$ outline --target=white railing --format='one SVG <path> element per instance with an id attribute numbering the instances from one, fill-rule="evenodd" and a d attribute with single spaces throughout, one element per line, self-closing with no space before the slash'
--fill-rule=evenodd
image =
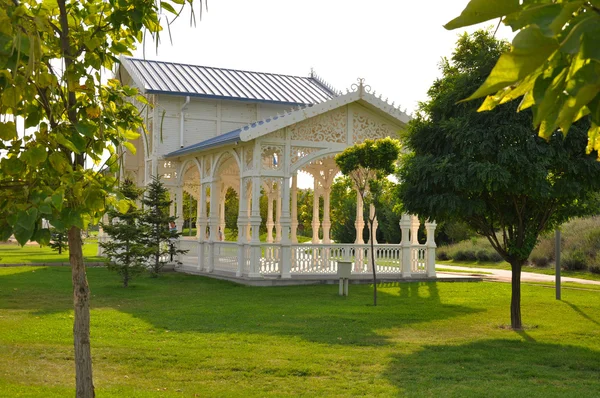
<path id="1" fill-rule="evenodd" d="M 262 255 L 260 261 L 260 265 L 259 272 L 266 275 L 273 274 L 279 274 L 281 271 L 281 246 L 278 244 L 261 244 L 261 249 Z"/>
<path id="2" fill-rule="evenodd" d="M 184 264 L 187 265 L 197 266 L 198 262 L 199 246 L 199 242 L 196 240 L 180 239 L 178 243 L 178 249 L 182 250 L 186 250 L 187 252 L 179 255 L 179 261 Z"/>
<path id="3" fill-rule="evenodd" d="M 209 264 L 213 265 L 213 270 L 237 273 L 238 269 L 238 262 L 243 261 L 239 268 L 244 276 L 251 274 L 253 268 L 258 274 L 267 276 L 281 275 L 283 271 L 283 261 L 290 261 L 290 275 L 335 275 L 337 271 L 337 265 L 339 261 L 349 261 L 353 263 L 352 272 L 357 275 L 368 275 L 372 273 L 370 244 L 292 244 L 290 249 L 291 259 L 282 259 L 282 249 L 279 243 L 261 243 L 257 264 L 252 266 L 252 246 L 245 244 L 241 252 L 243 256 L 241 260 L 238 242 L 213 242 L 212 260 L 208 242 L 199 242 L 195 240 L 179 239 L 178 248 L 189 251 L 185 254 L 179 256 L 180 260 L 184 265 L 197 268 L 200 263 L 202 270 L 209 270 Z M 402 246 L 395 244 L 377 244 L 374 249 L 378 275 L 397 275 L 402 274 Z M 423 244 L 413 245 L 408 248 L 410 255 L 410 274 L 428 274 L 428 247 Z M 199 261 L 199 256 L 202 251 L 205 257 Z M 204 249 L 200 250 L 202 244 Z"/>
<path id="4" fill-rule="evenodd" d="M 427 271 L 427 247 L 424 245 L 420 245 L 411 247 L 411 273 L 421 273 L 425 274 Z"/>
<path id="5" fill-rule="evenodd" d="M 236 272 L 238 264 L 238 246 L 236 242 L 222 242 L 214 242 L 214 269 L 220 271 Z"/>

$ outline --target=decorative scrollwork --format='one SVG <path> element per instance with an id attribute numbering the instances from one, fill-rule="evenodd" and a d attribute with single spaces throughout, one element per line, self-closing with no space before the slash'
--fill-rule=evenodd
<path id="1" fill-rule="evenodd" d="M 279 170 L 282 168 L 283 156 L 284 149 L 283 146 L 271 145 L 261 145 L 261 162 L 263 170 Z"/>
<path id="2" fill-rule="evenodd" d="M 346 107 L 342 107 L 303 121 L 290 127 L 291 140 L 302 141 L 346 143 L 347 121 L 347 112 Z"/>
<path id="3" fill-rule="evenodd" d="M 371 87 L 370 85 L 366 85 L 364 84 L 365 80 L 364 78 L 357 78 L 358 84 L 355 83 L 351 85 L 351 89 L 354 91 L 360 90 L 365 92 L 370 93 L 371 89 Z"/>
<path id="4" fill-rule="evenodd" d="M 353 142 L 362 142 L 366 139 L 375 139 L 384 138 L 390 136 L 394 136 L 395 130 L 393 127 L 380 121 L 373 116 L 364 112 L 353 111 Z"/>

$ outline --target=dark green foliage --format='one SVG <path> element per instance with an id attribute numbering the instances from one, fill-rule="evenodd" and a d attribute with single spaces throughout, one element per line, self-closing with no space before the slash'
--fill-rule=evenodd
<path id="1" fill-rule="evenodd" d="M 55 228 L 51 228 L 50 231 L 51 235 L 51 239 L 49 245 L 52 249 L 60 254 L 64 251 L 68 251 L 68 239 L 67 234 L 64 230 Z"/>
<path id="2" fill-rule="evenodd" d="M 467 97 L 483 82 L 503 50 L 507 48 L 506 43 L 495 40 L 489 32 L 479 31 L 470 36 L 462 35 L 450 62 L 445 59 L 441 66 L 443 77 L 435 82 L 428 92 L 430 100 L 420 106 L 420 114 L 410 123 L 406 146 L 413 152 L 406 156 L 399 174 L 401 198 L 408 211 L 427 218 L 445 221 L 462 220 L 477 232 L 488 238 L 492 245 L 505 260 L 511 264 L 517 285 L 513 291 L 512 324 L 514 328 L 521 328 L 518 282 L 521 268 L 529 256 L 541 233 L 552 229 L 574 216 L 595 212 L 597 208 L 592 193 L 600 188 L 600 163 L 595 161 L 597 153 L 586 155 L 587 126 L 573 126 L 566 137 L 558 131 L 546 141 L 539 137 L 533 129 L 533 119 L 530 111 L 516 112 L 517 103 L 511 102 L 498 106 L 491 112 L 476 112 L 482 100 L 458 103 L 462 99 Z"/>
<path id="3" fill-rule="evenodd" d="M 121 276 L 124 288 L 128 286 L 131 279 L 145 270 L 145 263 L 151 252 L 144 242 L 144 237 L 147 232 L 145 226 L 140 224 L 140 219 L 143 215 L 143 211 L 137 207 L 136 203 L 143 191 L 137 188 L 131 180 L 126 179 L 120 187 L 118 192 L 124 198 L 129 200 L 129 208 L 123 213 L 116 209 L 110 209 L 107 213 L 111 222 L 102 224 L 105 233 L 110 237 L 110 241 L 99 243 L 110 261 L 107 265 L 108 269 L 116 272 Z"/>
<path id="4" fill-rule="evenodd" d="M 149 184 L 142 201 L 145 210 L 143 215 L 140 220 L 147 230 L 144 240 L 145 244 L 150 250 L 149 271 L 153 277 L 157 277 L 164 266 L 170 260 L 171 256 L 187 252 L 182 250 L 176 249 L 172 243 L 181 236 L 181 233 L 171 230 L 170 225 L 177 218 L 169 215 L 170 205 L 172 201 L 168 199 L 168 191 L 159 178 L 153 176 L 153 181 Z"/>
<path id="5" fill-rule="evenodd" d="M 237 226 L 238 219 L 239 199 L 236 191 L 232 188 L 228 188 L 226 192 L 225 201 L 225 227 L 230 231 L 237 237 L 238 231 L 238 224 Z"/>
<path id="6" fill-rule="evenodd" d="M 587 259 L 584 251 L 580 249 L 576 249 L 576 250 L 565 252 L 561 259 L 561 266 L 564 270 L 573 271 L 581 271 L 587 269 Z"/>
<path id="7" fill-rule="evenodd" d="M 477 261 L 477 256 L 474 250 L 459 250 L 454 254 L 453 259 L 457 261 L 461 261 L 470 262 Z"/>

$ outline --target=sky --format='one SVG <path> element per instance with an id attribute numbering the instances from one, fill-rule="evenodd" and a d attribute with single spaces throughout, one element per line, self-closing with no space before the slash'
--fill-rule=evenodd
<path id="1" fill-rule="evenodd" d="M 355 0 L 305 0 L 301 1 L 273 0 L 208 0 L 208 10 L 204 9 L 201 20 L 197 22 L 195 27 L 190 25 L 189 15 L 183 15 L 170 25 L 172 43 L 167 30 L 163 32 L 158 50 L 149 42 L 144 51 L 141 47 L 133 56 L 167 61 L 217 67 L 303 76 L 308 76 L 312 67 L 322 79 L 343 92 L 362 77 L 371 88 L 410 113 L 416 110 L 419 102 L 427 99 L 427 90 L 439 75 L 438 65 L 442 57 L 450 56 L 458 36 L 465 30 L 447 31 L 442 26 L 461 13 L 469 0 L 432 0 L 428 1 L 384 0 L 359 1 Z M 512 31 L 501 25 L 496 37 L 512 39 Z M 486 23 L 478 27 L 492 26 Z M 198 13 L 198 2 L 194 5 Z"/>

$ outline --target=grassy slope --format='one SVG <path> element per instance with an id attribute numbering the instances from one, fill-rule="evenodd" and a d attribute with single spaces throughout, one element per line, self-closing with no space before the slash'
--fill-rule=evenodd
<path id="1" fill-rule="evenodd" d="M 118 276 L 98 267 L 87 271 L 92 291 L 92 343 L 96 388 L 100 397 L 283 396 L 507 396 L 549 397 L 570 396 L 592 396 L 600 392 L 600 334 L 600 291 L 565 290 L 562 303 L 554 300 L 553 290 L 531 285 L 523 286 L 523 322 L 536 327 L 518 333 L 499 326 L 509 321 L 510 284 L 495 283 L 414 283 L 381 285 L 379 307 L 371 307 L 372 289 L 369 285 L 351 285 L 349 298 L 338 297 L 336 285 L 266 288 L 251 288 L 199 277 L 169 274 L 155 280 L 140 276 L 128 290 L 119 286 Z M 71 289 L 69 268 L 0 267 L 0 396 L 73 396 L 73 373 Z"/>
<path id="2" fill-rule="evenodd" d="M 69 262 L 69 255 L 68 251 L 61 254 L 60 255 L 49 247 L 41 247 L 38 245 L 27 245 L 23 247 L 16 244 L 0 244 L 0 264 L 23 264 L 46 263 L 65 263 Z M 83 244 L 83 252 L 85 261 L 90 262 L 105 262 L 105 258 L 96 256 L 98 248 L 97 241 L 92 240 Z"/>

